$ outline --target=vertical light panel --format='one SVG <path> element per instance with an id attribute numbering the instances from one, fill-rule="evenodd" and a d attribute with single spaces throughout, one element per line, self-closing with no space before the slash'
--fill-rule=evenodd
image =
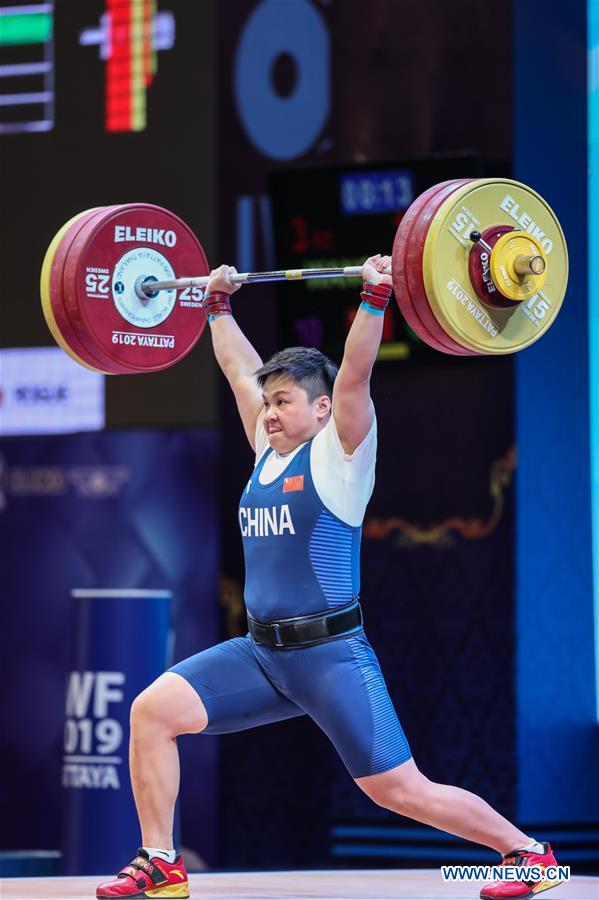
<path id="1" fill-rule="evenodd" d="M 146 126 L 146 100 L 145 63 L 146 51 L 144 45 L 144 6 L 146 6 L 146 0 L 131 0 L 131 45 L 130 49 L 131 55 L 131 131 L 137 131 L 144 130 Z"/>
<path id="2" fill-rule="evenodd" d="M 175 18 L 171 11 L 158 12 L 156 0 L 105 0 L 105 10 L 98 27 L 85 28 L 80 32 L 79 41 L 82 46 L 99 45 L 101 59 L 106 61 L 105 116 L 106 130 L 112 132 L 135 132 L 144 130 L 147 125 L 147 89 L 151 86 L 157 71 L 157 51 L 173 48 L 175 39 Z"/>
<path id="3" fill-rule="evenodd" d="M 107 10 L 109 29 L 109 47 L 106 71 L 106 126 L 108 131 L 126 131 L 131 130 L 131 9 L 130 0 L 107 0 Z"/>
<path id="4" fill-rule="evenodd" d="M 107 131 L 140 131 L 145 129 L 147 124 L 146 101 L 146 88 L 151 84 L 153 77 L 153 0 L 108 0 L 107 5 L 110 39 L 110 47 L 107 64 L 106 102 L 107 106 Z"/>
<path id="5" fill-rule="evenodd" d="M 588 220 L 589 224 L 588 247 L 589 325 L 590 430 L 591 458 L 593 574 L 595 642 L 595 666 L 597 717 L 599 722 L 599 0 L 588 0 L 588 167 L 589 173 L 588 196 Z"/>

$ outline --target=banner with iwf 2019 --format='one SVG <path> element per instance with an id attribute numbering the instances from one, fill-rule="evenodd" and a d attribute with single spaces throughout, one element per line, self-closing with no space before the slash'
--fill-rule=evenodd
<path id="1" fill-rule="evenodd" d="M 11 774 L 2 791 L 10 815 L 0 817 L 0 844 L 9 850 L 30 847 L 52 850 L 67 846 L 74 814 L 89 817 L 89 802 L 108 808 L 118 793 L 132 801 L 127 762 L 128 716 L 131 699 L 171 663 L 218 642 L 218 520 L 216 490 L 217 436 L 213 430 L 140 431 L 0 440 L 0 545 L 3 551 L 2 650 L 0 657 L 3 723 L 0 762 Z M 198 736 L 179 739 L 183 792 L 180 809 L 181 841 L 209 863 L 215 863 L 217 738 Z M 122 834 L 122 856 L 114 864 L 124 866 L 138 845 L 139 834 L 133 814 Z M 115 831 L 115 822 L 101 821 L 97 827 Z"/>
<path id="2" fill-rule="evenodd" d="M 128 775 L 129 713 L 135 697 L 164 672 L 169 662 L 168 655 L 171 591 L 144 589 L 93 589 L 76 589 L 71 592 L 76 608 L 76 621 L 72 670 L 68 674 L 66 692 L 62 779 L 64 789 L 63 872 L 76 874 L 118 871 L 132 837 L 139 832 L 136 810 Z M 175 818 L 175 841 L 179 840 L 178 816 Z M 143 640 L 137 639 L 142 622 Z"/>

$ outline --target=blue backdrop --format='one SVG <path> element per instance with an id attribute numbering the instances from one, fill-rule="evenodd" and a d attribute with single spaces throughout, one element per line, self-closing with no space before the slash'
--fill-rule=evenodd
<path id="1" fill-rule="evenodd" d="M 599 734 L 595 714 L 590 485 L 587 242 L 587 87 L 586 0 L 545 5 L 540 16 L 538 3 L 523 0 L 514 19 L 514 176 L 540 192 L 554 208 L 563 225 L 570 252 L 569 288 L 557 325 L 542 340 L 516 358 L 516 424 L 519 459 L 516 486 L 517 506 L 516 571 L 518 819 L 527 822 L 585 822 L 599 819 Z M 531 98 L 534 98 L 535 123 L 542 122 L 541 134 L 531 120 Z"/>
<path id="2" fill-rule="evenodd" d="M 70 597 L 71 588 L 161 588 L 173 591 L 172 618 L 177 637 L 172 655 L 179 660 L 217 641 L 218 516 L 216 494 L 217 437 L 214 431 L 160 432 L 138 431 L 32 439 L 5 439 L 0 445 L 0 544 L 4 554 L 2 620 L 3 653 L 0 661 L 2 681 L 2 766 L 12 774 L 3 787 L 4 814 L 0 816 L 0 847 L 56 849 L 62 845 L 59 824 L 63 794 L 60 785 L 66 677 L 73 658 L 76 601 Z M 183 792 L 181 811 L 181 840 L 212 863 L 215 855 L 217 738 L 205 737 L 181 740 Z M 124 849 L 123 865 L 136 848 L 138 836 L 135 832 Z M 143 640 L 143 621 L 131 641 Z"/>

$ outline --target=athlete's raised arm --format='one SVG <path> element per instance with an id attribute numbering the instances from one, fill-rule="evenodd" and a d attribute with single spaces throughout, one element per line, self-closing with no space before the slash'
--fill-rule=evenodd
<path id="1" fill-rule="evenodd" d="M 253 373 L 262 366 L 262 360 L 252 345 L 245 336 L 232 316 L 228 297 L 242 285 L 230 282 L 230 276 L 236 272 L 235 268 L 224 264 L 211 272 L 210 280 L 207 284 L 205 298 L 214 349 L 217 360 L 234 393 L 246 435 L 251 446 L 255 451 L 255 435 L 257 419 L 263 405 L 261 393 Z"/>
<path id="2" fill-rule="evenodd" d="M 367 435 L 373 422 L 374 412 L 370 396 L 370 378 L 381 340 L 383 328 L 384 311 L 392 291 L 392 278 L 383 272 L 391 263 L 390 257 L 378 254 L 366 260 L 362 269 L 364 284 L 361 303 L 346 340 L 343 359 L 334 386 L 332 400 L 332 409 L 339 438 L 346 453 L 352 454 Z"/>

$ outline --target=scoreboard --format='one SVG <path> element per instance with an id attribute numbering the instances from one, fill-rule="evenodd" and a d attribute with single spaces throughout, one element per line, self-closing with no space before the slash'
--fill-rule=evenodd
<path id="1" fill-rule="evenodd" d="M 107 131 L 141 131 L 147 126 L 147 92 L 156 77 L 158 68 L 158 50 L 171 50 L 175 44 L 176 26 L 175 14 L 170 10 L 157 10 L 157 0 L 105 0 L 97 24 L 81 28 L 78 37 L 79 46 L 96 46 L 100 64 L 104 70 L 104 122 Z M 11 0 L 0 5 L 0 134 L 52 130 L 55 125 L 55 2 L 32 3 L 21 0 Z M 93 10 L 96 4 L 81 4 L 77 6 L 82 18 Z"/>
<path id="2" fill-rule="evenodd" d="M 54 2 L 0 5 L 0 134 L 51 130 L 54 125 Z"/>
<path id="3" fill-rule="evenodd" d="M 479 177 L 483 174 L 480 160 L 474 154 L 390 163 L 273 172 L 270 181 L 277 264 L 289 268 L 302 268 L 358 265 L 374 253 L 391 253 L 395 232 L 404 214 L 415 198 L 433 184 L 455 177 Z M 361 285 L 357 279 L 319 279 L 311 281 L 285 284 L 278 288 L 278 310 L 280 337 L 282 345 L 315 345 L 338 362 L 341 358 L 345 339 L 359 305 Z M 402 318 L 396 303 L 392 303 L 386 315 L 379 360 L 401 360 L 428 359 L 435 353 L 414 334 Z"/>
<path id="4" fill-rule="evenodd" d="M 162 206 L 180 215 L 203 240 L 209 255 L 214 255 L 216 239 L 214 208 L 215 183 L 216 107 L 207 88 L 214 69 L 215 9 L 213 3 L 190 3 L 186 0 L 84 0 L 71 3 L 0 0 L 0 151 L 2 163 L 2 210 L 0 237 L 4 267 L 2 302 L 4 312 L 0 348 L 52 347 L 53 341 L 42 314 L 39 284 L 42 261 L 54 234 L 73 215 L 93 207 L 144 201 Z M 216 418 L 215 366 L 209 342 L 201 342 L 182 364 L 160 375 L 106 380 L 106 420 L 108 427 L 184 424 L 197 425 Z M 195 398 L 206 384 L 201 405 Z M 198 34 L 207 45 L 199 52 Z M 176 123 L 185 118 L 184 134 Z"/>

